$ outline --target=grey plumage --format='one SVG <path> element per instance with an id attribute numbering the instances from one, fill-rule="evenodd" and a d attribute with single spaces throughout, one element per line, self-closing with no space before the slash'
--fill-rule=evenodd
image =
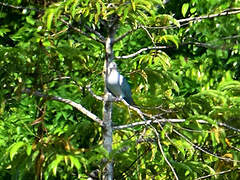
<path id="1" fill-rule="evenodd" d="M 128 104 L 133 105 L 135 104 L 132 98 L 131 90 L 129 85 L 127 81 L 117 70 L 117 66 L 115 62 L 111 62 L 110 64 L 109 62 L 108 68 L 107 83 L 107 87 L 108 91 L 112 93 L 115 97 L 119 98 L 123 98 Z"/>

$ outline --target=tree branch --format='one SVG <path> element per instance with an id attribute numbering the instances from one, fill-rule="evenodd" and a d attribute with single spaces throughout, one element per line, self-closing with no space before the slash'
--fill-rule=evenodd
<path id="1" fill-rule="evenodd" d="M 44 10 L 43 9 L 33 8 L 25 7 L 21 6 L 17 6 L 2 2 L 0 2 L 0 5 L 11 8 L 19 10 L 30 10 L 31 11 L 32 10 L 40 12 L 44 12 Z"/>
<path id="2" fill-rule="evenodd" d="M 182 19 L 178 20 L 179 23 L 188 22 L 194 21 L 198 21 L 204 19 L 209 19 L 221 16 L 232 15 L 240 13 L 240 8 L 236 8 L 232 9 L 224 10 L 223 12 L 214 14 L 200 16 L 198 17 L 194 17 Z"/>
<path id="3" fill-rule="evenodd" d="M 162 146 L 160 140 L 159 134 L 154 126 L 150 125 L 152 128 L 154 132 L 157 137 L 157 140 L 158 146 L 160 150 L 162 155 L 163 155 L 164 159 L 168 165 L 171 169 L 171 170 L 173 173 L 176 180 L 178 180 L 179 179 L 175 171 L 175 170 L 171 164 L 168 160 L 165 154 Z"/>
<path id="4" fill-rule="evenodd" d="M 145 118 L 143 120 L 145 121 L 135 122 L 130 124 L 115 126 L 112 128 L 115 130 L 125 129 L 128 128 L 132 128 L 136 126 L 146 125 L 162 123 L 170 122 L 171 123 L 182 123 L 186 121 L 186 119 L 157 119 L 153 116 L 152 115 L 152 120 L 144 120 Z M 240 133 L 240 129 L 235 128 L 224 123 L 218 122 L 220 123 L 217 123 L 219 126 L 224 127 L 226 128 Z M 208 122 L 204 120 L 197 120 L 198 123 L 203 124 L 208 124 Z M 130 108 L 134 110 L 137 109 L 137 108 L 130 106 Z M 145 115 L 147 114 L 142 113 L 139 109 L 137 110 L 140 111 L 140 114 Z M 151 118 L 150 116 L 149 118 Z"/>
<path id="5" fill-rule="evenodd" d="M 119 56 L 115 57 L 115 59 L 124 59 L 133 58 L 140 54 L 141 53 L 145 51 L 152 50 L 158 50 L 170 48 L 167 46 L 157 46 L 155 47 L 149 47 L 143 48 L 134 53 L 130 54 L 131 55 Z"/>
<path id="6" fill-rule="evenodd" d="M 178 20 L 179 23 L 184 23 L 179 25 L 181 26 L 179 27 L 189 24 L 190 22 L 197 21 L 205 19 L 209 19 L 217 17 L 230 15 L 239 14 L 240 12 L 240 8 L 230 8 L 225 10 L 220 13 L 213 14 L 200 16 L 198 17 L 193 17 L 181 19 Z M 44 12 L 44 10 L 35 8 L 24 7 L 22 6 L 17 6 L 6 3 L 0 2 L 0 5 L 7 7 L 8 7 L 21 10 L 27 9 L 28 10 L 34 10 L 40 12 Z M 166 29 L 175 28 L 178 26 L 174 25 L 170 25 L 166 26 L 159 26 L 151 27 L 145 26 L 145 28 L 152 29 Z M 125 33 L 119 37 L 115 39 L 115 42 L 117 42 L 124 38 L 125 37 L 130 33 L 137 29 L 139 28 L 137 28 L 132 30 L 131 30 Z M 103 43 L 102 41 L 101 43 Z"/>
<path id="7" fill-rule="evenodd" d="M 240 162 L 240 161 L 231 159 L 229 158 L 222 157 L 215 154 L 209 152 L 205 150 L 197 145 L 193 143 L 185 136 L 179 132 L 177 130 L 173 129 L 173 132 L 180 136 L 181 137 L 187 142 L 193 146 L 194 148 L 199 150 L 209 155 L 225 161 L 238 162 Z"/>
<path id="8" fill-rule="evenodd" d="M 120 36 L 116 38 L 115 37 L 114 43 L 119 41 L 126 37 L 127 35 L 137 30 L 139 28 L 136 28 L 132 29 L 126 32 Z"/>
<path id="9" fill-rule="evenodd" d="M 148 120 L 144 121 L 136 122 L 130 124 L 115 126 L 112 128 L 115 130 L 125 129 L 128 128 L 132 128 L 136 126 L 147 125 L 153 124 L 164 123 L 168 122 L 175 123 L 180 123 L 185 122 L 185 119 L 159 119 L 155 120 Z M 206 123 L 208 122 L 205 121 L 200 121 Z"/>
<path id="10" fill-rule="evenodd" d="M 103 44 L 105 40 L 104 36 L 102 36 L 102 34 L 97 31 L 93 29 L 88 26 L 85 25 L 84 27 L 89 31 L 92 33 L 94 33 L 102 42 Z"/>
<path id="11" fill-rule="evenodd" d="M 103 40 L 95 38 L 91 36 L 85 32 L 80 29 L 73 26 L 69 23 L 63 19 L 61 17 L 60 21 L 63 23 L 77 32 L 78 32 L 87 37 L 100 43 L 103 44 L 105 43 Z"/>
<path id="12" fill-rule="evenodd" d="M 180 27 L 187 25 L 191 22 L 198 21 L 205 19 L 209 19 L 217 17 L 230 15 L 239 14 L 240 12 L 240 8 L 233 8 L 225 10 L 220 13 L 213 14 L 200 16 L 198 17 L 193 17 L 181 19 L 178 20 L 179 23 L 183 23 L 179 25 L 181 26 Z M 154 26 L 156 27 L 145 26 L 146 28 L 151 29 L 164 29 L 177 28 L 177 26 L 175 25 L 170 25 L 166 26 Z"/>
<path id="13" fill-rule="evenodd" d="M 219 172 L 215 173 L 216 174 L 211 174 L 204 176 L 202 176 L 194 180 L 200 180 L 209 178 L 213 176 L 225 174 L 233 171 L 240 170 L 240 168 L 235 168 L 237 169 L 231 169 Z"/>
<path id="14" fill-rule="evenodd" d="M 144 116 L 145 115 L 141 110 L 136 107 L 130 105 L 123 99 L 120 100 L 130 109 L 134 110 L 141 118 L 142 119 L 143 119 L 145 123 L 146 121 L 146 120 Z"/>
<path id="15" fill-rule="evenodd" d="M 94 98 L 100 101 L 104 101 L 104 98 L 100 96 L 97 96 L 96 93 L 95 95 L 91 89 L 91 85 L 87 85 L 86 87 L 87 89 Z"/>
<path id="16" fill-rule="evenodd" d="M 71 100 L 62 98 L 62 97 L 55 96 L 51 96 L 46 94 L 40 93 L 42 92 L 36 91 L 33 92 L 29 89 L 26 89 L 22 90 L 22 92 L 27 94 L 36 96 L 40 97 L 49 98 L 47 99 L 58 101 L 69 105 L 75 108 L 91 119 L 96 122 L 101 126 L 103 126 L 103 121 L 94 114 L 92 113 L 81 105 L 82 104 L 79 104 Z"/>

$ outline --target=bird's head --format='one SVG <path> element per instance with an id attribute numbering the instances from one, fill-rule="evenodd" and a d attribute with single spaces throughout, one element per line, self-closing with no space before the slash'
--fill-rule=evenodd
<path id="1" fill-rule="evenodd" d="M 113 70 L 116 70 L 117 68 L 117 64 L 114 62 L 110 62 L 108 66 L 109 72 Z"/>

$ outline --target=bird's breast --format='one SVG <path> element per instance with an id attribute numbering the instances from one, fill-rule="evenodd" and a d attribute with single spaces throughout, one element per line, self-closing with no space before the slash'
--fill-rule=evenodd
<path id="1" fill-rule="evenodd" d="M 112 71 L 109 75 L 107 79 L 108 84 L 119 84 L 119 76 L 118 72 Z"/>
<path id="2" fill-rule="evenodd" d="M 108 75 L 107 80 L 107 87 L 110 92 L 115 96 L 117 97 L 121 97 L 122 96 L 122 92 L 120 84 L 121 78 L 120 74 L 116 71 L 113 71 Z"/>

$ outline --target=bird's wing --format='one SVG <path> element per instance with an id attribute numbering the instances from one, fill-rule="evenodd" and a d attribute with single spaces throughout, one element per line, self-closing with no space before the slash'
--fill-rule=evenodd
<path id="1" fill-rule="evenodd" d="M 129 103 L 127 104 L 134 105 L 134 102 L 132 98 L 131 90 L 130 86 L 127 81 L 126 78 L 124 78 L 121 74 L 120 77 L 120 85 L 123 96 L 123 100 L 124 99 Z"/>

